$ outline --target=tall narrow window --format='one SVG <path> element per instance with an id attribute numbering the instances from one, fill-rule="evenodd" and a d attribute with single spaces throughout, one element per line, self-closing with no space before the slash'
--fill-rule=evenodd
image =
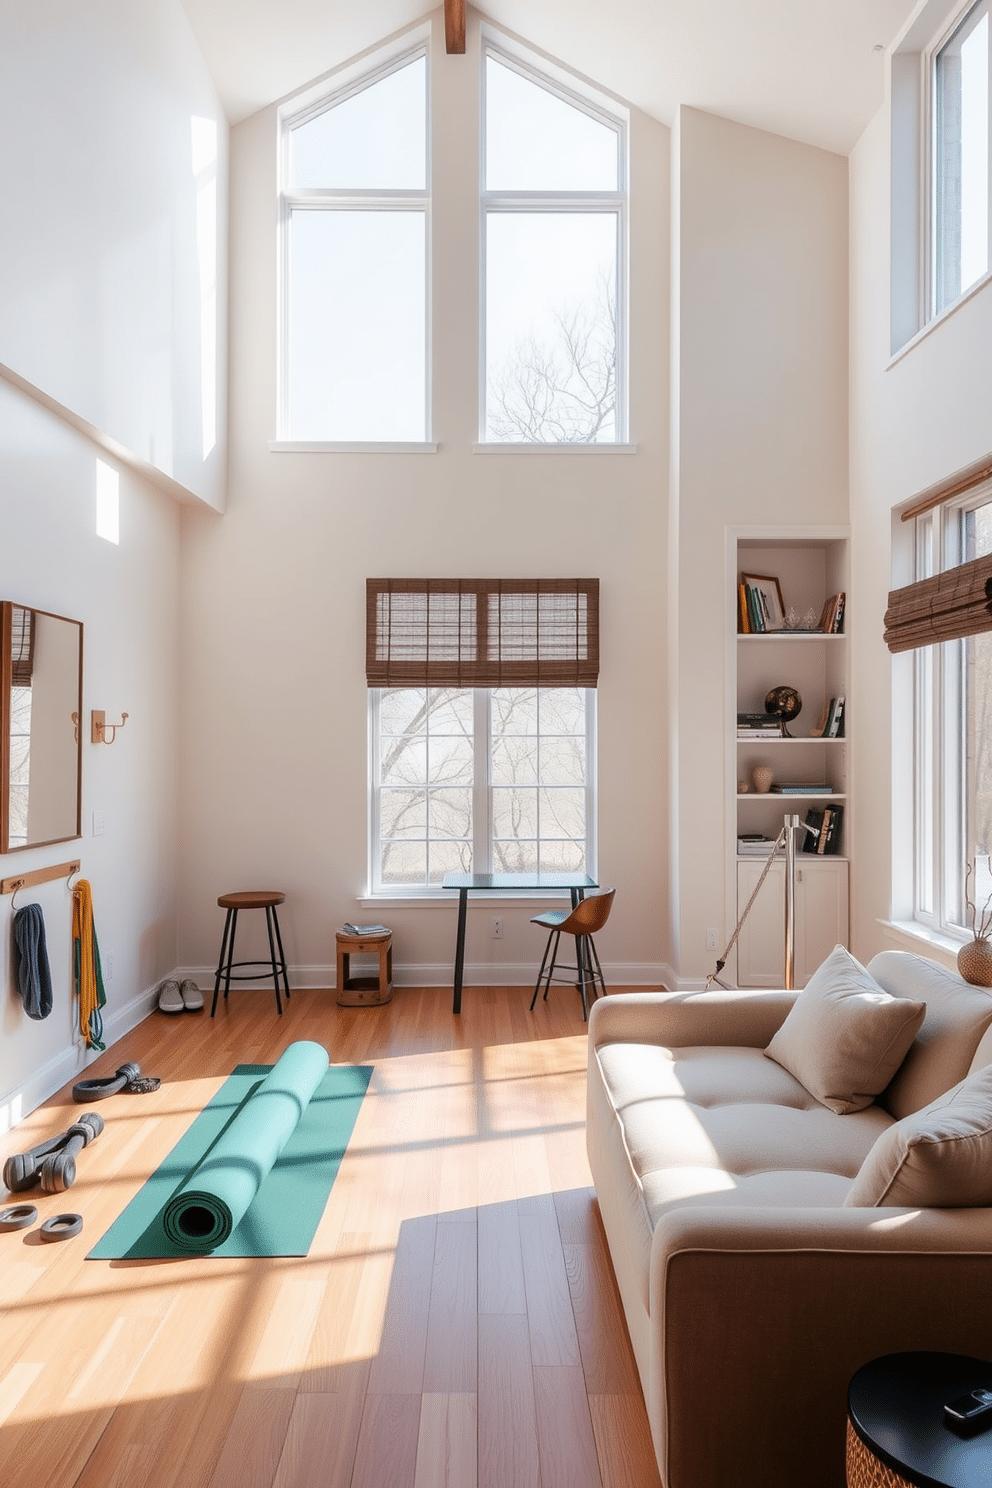
<path id="1" fill-rule="evenodd" d="M 423 442 L 427 437 L 427 271 L 428 233 L 427 60 L 423 48 L 283 119 L 281 221 L 283 257 L 281 439 L 306 442 Z"/>
<path id="2" fill-rule="evenodd" d="M 938 314 L 987 273 L 990 266 L 990 128 L 989 85 L 992 66 L 989 0 L 978 0 L 935 54 L 933 83 L 934 117 L 933 146 L 933 212 L 934 306 Z"/>
<path id="3" fill-rule="evenodd" d="M 625 247 L 626 243 L 626 127 L 618 113 L 548 78 L 490 45 L 484 56 L 484 108 L 483 217 L 484 249 L 482 439 L 491 443 L 576 444 L 613 443 L 626 439 Z"/>

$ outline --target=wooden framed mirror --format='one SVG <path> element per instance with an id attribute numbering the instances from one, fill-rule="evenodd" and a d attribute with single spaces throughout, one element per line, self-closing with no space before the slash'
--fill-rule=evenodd
<path id="1" fill-rule="evenodd" d="M 80 837 L 81 821 L 82 622 L 3 600 L 0 604 L 0 853 L 7 853 Z"/>

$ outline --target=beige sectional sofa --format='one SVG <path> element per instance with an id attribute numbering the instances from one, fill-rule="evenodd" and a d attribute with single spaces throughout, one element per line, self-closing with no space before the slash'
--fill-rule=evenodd
<path id="1" fill-rule="evenodd" d="M 908 952 L 876 955 L 855 998 L 870 1015 L 878 1005 L 903 1023 L 910 1050 L 886 1049 L 901 1064 L 874 1099 L 859 1093 L 860 1109 L 834 1110 L 765 1051 L 792 1012 L 801 1051 L 817 1041 L 797 1019 L 821 973 L 804 993 L 737 991 L 613 995 L 593 1005 L 589 1025 L 587 1152 L 648 1411 L 664 1488 L 843 1488 L 847 1382 L 863 1363 L 888 1352 L 932 1348 L 992 1358 L 992 1068 L 992 994 Z M 869 1042 L 855 1029 L 854 1054 Z M 926 1007 L 890 1007 L 890 997 Z M 843 1037 L 825 1041 L 843 1052 Z"/>

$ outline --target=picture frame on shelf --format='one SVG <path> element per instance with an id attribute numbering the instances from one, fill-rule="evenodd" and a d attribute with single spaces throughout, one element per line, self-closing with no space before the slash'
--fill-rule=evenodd
<path id="1" fill-rule="evenodd" d="M 742 572 L 741 581 L 752 593 L 760 607 L 763 624 L 762 628 L 766 631 L 779 631 L 784 629 L 785 621 L 785 610 L 783 596 L 779 579 L 775 576 L 753 574 Z"/>

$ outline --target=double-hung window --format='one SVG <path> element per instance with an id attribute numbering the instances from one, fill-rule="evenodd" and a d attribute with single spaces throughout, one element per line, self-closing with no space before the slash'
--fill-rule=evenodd
<path id="1" fill-rule="evenodd" d="M 971 929 L 969 902 L 982 910 L 992 892 L 992 658 L 992 481 L 957 499 L 933 507 L 914 518 L 916 583 L 891 595 L 887 637 L 892 650 L 913 648 L 913 751 L 914 917 L 931 930 L 956 937 Z"/>
<path id="2" fill-rule="evenodd" d="M 428 65 L 425 45 L 281 115 L 280 247 L 281 251 L 280 440 L 291 443 L 420 443 L 428 439 L 428 252 L 429 232 Z"/>
<path id="3" fill-rule="evenodd" d="M 436 891 L 447 871 L 595 871 L 595 687 L 598 668 L 598 584 L 594 581 L 442 581 L 393 579 L 368 581 L 367 638 L 371 754 L 370 885 L 373 893 L 414 894 Z"/>
<path id="4" fill-rule="evenodd" d="M 481 439 L 487 443 L 560 444 L 611 444 L 626 440 L 626 277 L 627 167 L 626 122 L 617 106 L 549 77 L 491 41 L 484 49 L 482 226 L 484 271 Z"/>

